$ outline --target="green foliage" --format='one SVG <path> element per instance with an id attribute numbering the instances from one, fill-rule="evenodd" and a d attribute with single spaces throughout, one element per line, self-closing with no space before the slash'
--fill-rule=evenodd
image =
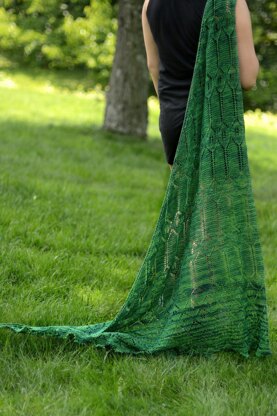
<path id="1" fill-rule="evenodd" d="M 46 2 L 42 0 L 35 0 L 17 1 L 7 0 L 0 9 L 0 46 L 6 55 L 18 61 L 36 66 L 52 68 L 87 68 L 92 70 L 96 79 L 103 85 L 107 83 L 112 64 L 117 26 L 114 9 L 108 0 L 104 0 L 100 2 L 83 0 L 84 1 L 70 1 L 50 0 Z"/>
<path id="2" fill-rule="evenodd" d="M 257 81 L 258 94 L 256 90 L 247 92 L 245 95 L 245 106 L 251 108 L 258 107 L 265 110 L 277 111 L 277 62 L 276 58 L 277 54 L 277 4 L 276 0 L 255 0 L 247 2 L 251 13 L 252 24 L 255 48 L 260 64 L 260 70 Z"/>

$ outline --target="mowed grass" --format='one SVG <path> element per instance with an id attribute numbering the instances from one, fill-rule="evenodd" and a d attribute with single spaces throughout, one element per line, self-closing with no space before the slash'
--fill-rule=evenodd
<path id="1" fill-rule="evenodd" d="M 158 107 L 156 100 L 149 100 L 149 139 L 145 141 L 106 132 L 101 129 L 104 111 L 104 95 L 94 92 L 81 93 L 54 74 L 47 80 L 48 73 L 9 72 L 0 72 L 0 160 L 1 290 L 0 294 L 1 322 L 14 322 L 35 325 L 83 325 L 112 319 L 126 298 L 148 247 L 160 209 L 169 175 L 158 130 Z M 276 116 L 263 119 L 259 115 L 246 118 L 247 144 L 265 262 L 272 356 L 261 359 L 254 357 L 248 360 L 233 353 L 219 353 L 210 358 L 162 355 L 146 357 L 115 353 L 58 339 L 13 333 L 7 329 L 0 331 L 0 415 L 71 416 L 142 415 L 217 416 L 240 415 L 275 416 L 277 412 L 276 392 L 277 388 L 276 330 L 277 326 L 276 299 L 276 241 L 277 157 Z"/>

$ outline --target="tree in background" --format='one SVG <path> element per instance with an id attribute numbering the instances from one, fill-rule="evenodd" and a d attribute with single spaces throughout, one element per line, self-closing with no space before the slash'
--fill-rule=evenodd
<path id="1" fill-rule="evenodd" d="M 141 13 L 143 4 L 143 0 L 119 0 L 118 26 L 117 41 L 115 55 L 107 95 L 104 124 L 104 128 L 110 130 L 126 134 L 131 134 L 145 138 L 148 118 L 147 108 L 147 104 L 149 80 L 143 37 L 141 18 Z"/>
<path id="2" fill-rule="evenodd" d="M 44 67 L 51 69 L 85 69 L 90 71 L 92 82 L 106 88 L 109 79 L 104 125 L 105 129 L 146 138 L 147 118 L 147 102 L 149 82 L 142 32 L 141 15 L 143 0 L 122 0 L 118 2 L 110 0 L 47 0 L 4 0 L 4 7 L 0 7 L 0 46 L 7 56 L 22 64 Z M 115 54 L 116 33 L 118 33 Z"/>
<path id="3" fill-rule="evenodd" d="M 259 107 L 264 111 L 268 110 L 275 112 L 277 111 L 277 0 L 247 0 L 248 6 L 251 13 L 252 26 L 256 53 L 260 63 L 260 70 L 257 81 L 258 95 L 256 90 L 244 92 L 244 101 L 246 109 Z"/>

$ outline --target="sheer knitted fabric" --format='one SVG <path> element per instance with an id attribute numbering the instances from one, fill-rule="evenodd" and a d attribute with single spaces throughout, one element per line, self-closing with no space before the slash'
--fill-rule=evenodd
<path id="1" fill-rule="evenodd" d="M 48 326 L 40 327 L 14 323 L 2 323 L 0 327 L 19 332 L 62 337 L 72 337 L 73 341 L 80 343 L 90 343 L 97 347 L 113 349 L 118 352 L 135 354 L 150 353 L 167 350 L 177 353 L 209 355 L 219 351 L 235 351 L 247 358 L 251 352 L 259 357 L 271 354 L 268 330 L 268 315 L 263 262 L 246 148 L 242 92 L 240 83 L 235 18 L 236 0 L 207 0 L 204 10 L 194 71 L 181 133 L 172 169 L 158 219 L 147 251 L 127 298 L 113 320 L 82 326 Z"/>

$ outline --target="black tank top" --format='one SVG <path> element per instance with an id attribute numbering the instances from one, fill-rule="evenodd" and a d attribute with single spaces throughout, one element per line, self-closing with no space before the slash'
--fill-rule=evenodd
<path id="1" fill-rule="evenodd" d="M 183 119 L 194 68 L 200 31 L 201 22 L 206 0 L 150 0 L 148 4 L 146 13 L 152 34 L 158 48 L 160 60 L 158 91 L 161 110 L 166 109 L 174 113 L 174 118 L 171 117 L 171 129 L 181 124 Z"/>

